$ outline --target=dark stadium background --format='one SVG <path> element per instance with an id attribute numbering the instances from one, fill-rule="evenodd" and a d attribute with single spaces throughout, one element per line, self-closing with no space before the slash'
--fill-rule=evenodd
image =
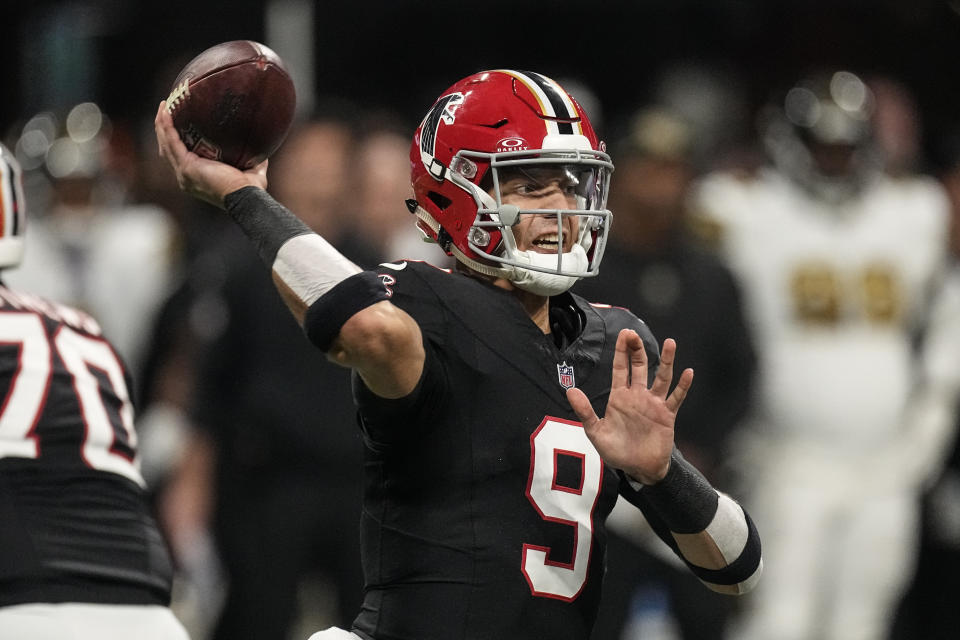
<path id="1" fill-rule="evenodd" d="M 457 2 L 433 0 L 369 0 L 358 2 L 314 1 L 316 90 L 319 95 L 339 95 L 366 105 L 388 105 L 415 122 L 436 95 L 456 79 L 482 68 L 505 66 L 537 70 L 556 77 L 577 77 L 587 82 L 601 100 L 609 123 L 641 104 L 664 66 L 679 61 L 701 61 L 730 68 L 742 78 L 745 98 L 753 105 L 818 63 L 893 76 L 913 90 L 929 137 L 959 120 L 960 1 L 932 0 L 582 0 Z M 8 135 L 19 119 L 63 101 L 95 100 L 114 119 L 150 118 L 181 64 L 208 46 L 224 40 L 245 38 L 265 40 L 265 0 L 139 2 L 116 0 L 32 1 L 2 0 L 0 131 Z"/>

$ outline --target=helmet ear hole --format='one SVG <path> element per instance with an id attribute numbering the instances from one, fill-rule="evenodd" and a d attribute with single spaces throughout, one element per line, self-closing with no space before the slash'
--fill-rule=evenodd
<path id="1" fill-rule="evenodd" d="M 452 200 L 442 194 L 435 191 L 430 191 L 427 195 L 433 204 L 437 206 L 440 211 L 444 210 L 452 204 Z"/>

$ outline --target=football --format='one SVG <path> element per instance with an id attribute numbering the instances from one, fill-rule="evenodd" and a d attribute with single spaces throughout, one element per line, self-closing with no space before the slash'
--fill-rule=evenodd
<path id="1" fill-rule="evenodd" d="M 179 74 L 166 101 L 166 106 L 181 137 L 188 149 L 204 157 L 224 162 L 242 169 L 249 169 L 272 155 L 282 143 L 292 123 L 296 104 L 296 94 L 292 79 L 281 58 L 267 46 L 251 40 L 237 40 L 222 43 L 205 50 L 188 63 Z"/>

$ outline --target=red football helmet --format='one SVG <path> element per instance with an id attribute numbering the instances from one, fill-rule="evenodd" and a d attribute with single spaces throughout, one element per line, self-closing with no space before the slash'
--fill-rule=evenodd
<path id="1" fill-rule="evenodd" d="M 0 268 L 20 265 L 23 256 L 26 219 L 25 200 L 23 194 L 21 167 L 12 153 L 0 143 Z"/>
<path id="2" fill-rule="evenodd" d="M 432 106 L 416 132 L 411 146 L 412 184 L 416 200 L 409 205 L 418 218 L 418 227 L 448 253 L 477 272 L 510 280 L 519 287 L 547 296 L 567 290 L 579 278 L 597 275 L 612 216 L 606 205 L 612 164 L 581 106 L 554 81 L 540 74 L 497 69 L 471 75 L 448 88 Z M 501 201 L 500 172 L 520 168 L 562 171 L 574 186 L 578 208 L 557 210 L 522 210 Z M 564 254 L 562 236 L 555 255 L 518 250 L 511 227 L 527 213 L 578 217 L 578 236 L 572 250 Z"/>

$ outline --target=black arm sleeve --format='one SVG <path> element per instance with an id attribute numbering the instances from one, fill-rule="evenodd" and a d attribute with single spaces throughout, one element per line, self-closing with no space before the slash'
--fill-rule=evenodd
<path id="1" fill-rule="evenodd" d="M 698 578 L 708 583 L 718 585 L 735 585 L 746 581 L 756 573 L 761 562 L 761 543 L 756 527 L 748 514 L 744 511 L 747 528 L 747 537 L 744 548 L 738 557 L 724 568 L 713 570 L 694 565 L 684 557 L 672 533 L 697 533 L 706 529 L 715 517 L 718 506 L 718 495 L 706 479 L 674 449 L 670 470 L 660 483 L 635 489 L 621 471 L 621 494 L 630 502 L 641 509 L 653 529 Z"/>
<path id="2" fill-rule="evenodd" d="M 647 485 L 638 490 L 628 486 L 621 491 L 628 500 L 635 503 L 635 498 L 640 498 L 653 508 L 658 515 L 672 532 L 683 534 L 700 532 L 707 528 L 715 516 L 718 506 L 718 494 L 703 475 L 698 470 L 685 460 L 678 450 L 674 448 L 669 469 L 665 477 L 655 485 Z M 628 484 L 624 475 L 624 484 Z"/>
<path id="3" fill-rule="evenodd" d="M 264 190 L 253 186 L 248 186 L 228 194 L 224 200 L 226 211 L 254 244 L 262 260 L 271 268 L 281 246 L 293 237 L 312 233 L 311 229 L 301 220 Z"/>
<path id="4" fill-rule="evenodd" d="M 354 314 L 380 301 L 389 299 L 390 295 L 377 274 L 369 271 L 363 271 L 343 280 L 314 302 L 307 310 L 303 325 L 305 333 L 312 343 L 323 351 L 327 351 L 343 326 Z"/>

